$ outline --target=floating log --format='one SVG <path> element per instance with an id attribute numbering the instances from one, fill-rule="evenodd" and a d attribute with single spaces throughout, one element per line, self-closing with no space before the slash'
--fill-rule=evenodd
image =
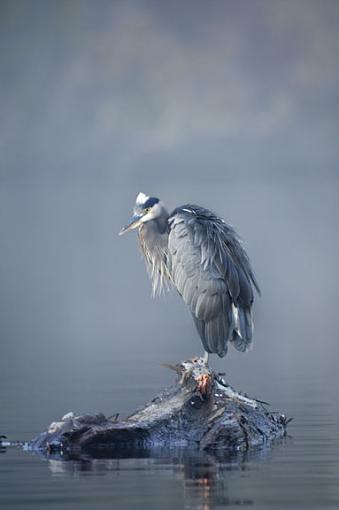
<path id="1" fill-rule="evenodd" d="M 177 373 L 176 383 L 158 395 L 150 402 L 124 420 L 119 420 L 118 414 L 108 418 L 101 414 L 76 416 L 73 412 L 66 414 L 61 420 L 50 425 L 47 432 L 42 433 L 30 442 L 29 449 L 50 453 L 89 454 L 126 449 L 144 449 L 186 447 L 207 451 L 228 450 L 246 450 L 253 446 L 258 446 L 285 435 L 288 420 L 283 414 L 269 412 L 264 403 L 237 392 L 217 374 L 205 365 L 202 358 L 194 358 L 177 365 L 166 365 Z"/>

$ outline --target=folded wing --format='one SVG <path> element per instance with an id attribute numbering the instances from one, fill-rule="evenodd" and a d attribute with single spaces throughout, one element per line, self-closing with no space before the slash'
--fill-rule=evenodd
<path id="1" fill-rule="evenodd" d="M 223 357 L 226 353 L 229 340 L 240 352 L 248 349 L 252 339 L 253 325 L 251 309 L 253 301 L 253 286 L 260 292 L 247 256 L 234 230 L 221 219 L 208 210 L 194 205 L 185 205 L 174 210 L 169 219 L 169 266 L 173 282 L 190 310 L 206 351 Z"/>

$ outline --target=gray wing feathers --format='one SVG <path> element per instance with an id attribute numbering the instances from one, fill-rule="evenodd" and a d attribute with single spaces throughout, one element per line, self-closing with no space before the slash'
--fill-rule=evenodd
<path id="1" fill-rule="evenodd" d="M 193 312 L 192 314 L 193 318 L 203 343 L 204 349 L 208 352 L 217 354 L 222 357 L 226 354 L 228 341 L 232 339 L 234 323 L 234 318 L 231 311 L 231 306 L 228 310 L 227 306 L 216 315 L 208 320 L 199 319 Z"/>
<path id="2" fill-rule="evenodd" d="M 218 353 L 220 357 L 226 354 L 228 340 L 239 350 L 246 350 L 251 343 L 253 327 L 251 308 L 253 300 L 253 293 L 252 284 L 258 289 L 257 284 L 252 272 L 247 255 L 241 246 L 233 229 L 208 210 L 195 206 L 187 205 L 175 210 L 169 218 L 169 240 L 168 244 L 170 259 L 170 270 L 174 284 L 191 311 L 197 328 L 206 351 Z M 234 306 L 237 310 L 237 314 L 234 313 Z"/>

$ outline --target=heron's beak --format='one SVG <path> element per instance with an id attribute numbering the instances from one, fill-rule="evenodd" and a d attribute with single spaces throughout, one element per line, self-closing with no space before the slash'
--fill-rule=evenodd
<path id="1" fill-rule="evenodd" d="M 127 232 L 136 228 L 140 225 L 142 216 L 137 214 L 134 214 L 131 219 L 130 223 L 123 227 L 119 233 L 119 235 L 122 235 Z"/>

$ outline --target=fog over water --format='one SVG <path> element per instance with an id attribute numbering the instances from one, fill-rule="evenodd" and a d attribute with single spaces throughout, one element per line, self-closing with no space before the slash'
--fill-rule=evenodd
<path id="1" fill-rule="evenodd" d="M 0 2 L 0 310 L 1 332 L 0 367 L 0 431 L 19 439 L 28 439 L 69 410 L 80 412 L 128 413 L 174 379 L 161 365 L 202 353 L 202 346 L 188 311 L 175 291 L 155 300 L 151 298 L 151 288 L 134 232 L 121 238 L 116 235 L 129 218 L 138 191 L 160 197 L 171 210 L 187 201 L 211 208 L 233 225 L 244 240 L 263 293 L 254 305 L 255 331 L 253 350 L 245 355 L 230 348 L 226 359 L 213 358 L 212 365 L 226 372 L 231 383 L 252 395 L 267 400 L 288 415 L 298 415 L 297 397 L 313 385 L 319 407 L 326 401 L 326 388 L 339 389 L 337 370 L 339 352 L 338 317 L 339 84 L 339 2 L 328 0 L 321 2 L 309 0 L 179 2 L 133 1 L 25 1 Z M 337 420 L 339 411 L 332 406 L 327 416 Z M 299 424 L 309 415 L 300 411 Z"/>

